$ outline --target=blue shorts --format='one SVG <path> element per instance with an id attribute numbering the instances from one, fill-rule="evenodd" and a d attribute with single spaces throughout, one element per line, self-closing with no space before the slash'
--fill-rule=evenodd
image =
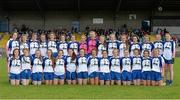
<path id="1" fill-rule="evenodd" d="M 42 81 L 42 72 L 35 72 L 37 73 L 32 73 L 32 80 L 35 81 Z"/>
<path id="2" fill-rule="evenodd" d="M 151 71 L 146 71 L 142 72 L 142 79 L 145 80 L 151 80 Z"/>
<path id="3" fill-rule="evenodd" d="M 44 72 L 44 80 L 53 80 L 54 78 L 54 73 L 52 72 Z"/>
<path id="4" fill-rule="evenodd" d="M 69 80 L 76 80 L 76 72 L 72 72 L 66 71 L 66 79 Z"/>
<path id="5" fill-rule="evenodd" d="M 31 77 L 31 70 L 29 69 L 25 69 L 27 70 L 23 70 L 21 73 L 21 79 L 30 79 Z"/>
<path id="6" fill-rule="evenodd" d="M 133 70 L 132 73 L 132 79 L 134 80 L 141 79 L 142 74 L 141 71 L 142 70 Z"/>
<path id="7" fill-rule="evenodd" d="M 58 79 L 63 80 L 65 79 L 65 74 L 62 75 L 58 75 L 54 74 L 54 79 Z"/>
<path id="8" fill-rule="evenodd" d="M 77 78 L 82 79 L 87 79 L 88 77 L 88 72 L 80 72 L 78 73 L 77 74 Z"/>
<path id="9" fill-rule="evenodd" d="M 97 72 L 93 72 L 89 74 L 89 78 L 95 78 L 99 76 L 99 73 Z"/>
<path id="10" fill-rule="evenodd" d="M 121 80 L 121 73 L 116 72 L 112 71 L 110 72 L 111 76 L 111 80 Z"/>
<path id="11" fill-rule="evenodd" d="M 167 64 L 173 64 L 173 60 L 171 59 L 172 60 L 168 60 L 164 59 L 166 65 Z"/>
<path id="12" fill-rule="evenodd" d="M 123 71 L 122 74 L 122 81 L 131 81 L 132 79 L 132 73 L 127 71 Z"/>
<path id="13" fill-rule="evenodd" d="M 105 80 L 106 81 L 111 80 L 111 76 L 110 73 L 107 73 L 99 72 L 99 80 Z"/>
<path id="14" fill-rule="evenodd" d="M 58 53 L 57 52 L 53 52 L 53 56 L 55 59 L 58 55 Z"/>
<path id="15" fill-rule="evenodd" d="M 20 74 L 16 74 L 10 73 L 10 78 L 9 76 L 10 80 L 20 80 Z"/>
<path id="16" fill-rule="evenodd" d="M 162 78 L 161 73 L 153 71 L 151 73 L 151 80 L 155 81 L 159 81 L 163 79 Z"/>

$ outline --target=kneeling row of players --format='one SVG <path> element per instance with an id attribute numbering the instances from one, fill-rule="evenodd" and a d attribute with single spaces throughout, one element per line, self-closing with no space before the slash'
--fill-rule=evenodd
<path id="1" fill-rule="evenodd" d="M 44 78 L 45 84 L 64 84 L 65 79 L 68 84 L 75 84 L 77 83 L 81 85 L 83 84 L 86 85 L 89 79 L 90 84 L 101 84 L 99 85 L 119 84 L 123 83 L 123 85 L 130 85 L 132 80 L 135 85 L 140 85 L 142 80 L 144 85 L 150 85 L 152 82 L 152 85 L 162 85 L 163 65 L 164 61 L 162 57 L 158 55 L 158 49 L 154 51 L 154 56 L 149 58 L 149 52 L 145 50 L 144 52 L 144 56 L 142 57 L 139 56 L 139 53 L 136 53 L 134 57 L 129 57 L 129 51 L 127 50 L 124 51 L 126 57 L 120 58 L 118 56 L 118 51 L 116 48 L 113 52 L 113 57 L 107 57 L 107 51 L 102 51 L 102 58 L 96 57 L 96 52 L 94 49 L 91 56 L 87 57 L 85 56 L 84 49 L 80 50 L 80 55 L 77 57 L 75 56 L 73 51 L 66 57 L 63 56 L 63 51 L 60 50 L 56 59 L 52 58 L 52 51 L 50 50 L 47 51 L 47 57 L 41 57 L 41 54 L 39 50 L 36 51 L 35 55 L 29 56 L 28 50 L 24 48 L 24 55 L 19 57 L 19 50 L 15 49 L 13 52 L 13 56 L 10 61 L 9 68 L 10 77 L 10 81 L 12 85 L 19 85 L 21 79 L 23 85 L 28 85 L 31 78 L 34 85 L 40 85 Z"/>

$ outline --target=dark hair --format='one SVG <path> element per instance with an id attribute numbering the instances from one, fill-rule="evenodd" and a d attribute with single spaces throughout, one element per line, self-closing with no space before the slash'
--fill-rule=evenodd
<path id="1" fill-rule="evenodd" d="M 76 55 L 74 51 L 73 50 L 72 56 L 71 58 L 73 58 L 70 60 L 74 61 L 76 59 Z"/>
<path id="2" fill-rule="evenodd" d="M 146 52 L 148 52 L 149 55 L 149 51 L 148 50 L 144 50 L 143 54 Z"/>
<path id="3" fill-rule="evenodd" d="M 50 49 L 48 49 L 47 52 L 50 51 L 51 53 L 51 58 L 50 59 L 52 60 L 52 64 L 54 68 L 55 63 L 55 59 L 54 59 L 52 50 Z"/>
<path id="4" fill-rule="evenodd" d="M 18 48 L 15 48 L 13 51 L 13 59 L 15 59 L 15 52 L 17 49 L 19 53 L 20 52 Z"/>

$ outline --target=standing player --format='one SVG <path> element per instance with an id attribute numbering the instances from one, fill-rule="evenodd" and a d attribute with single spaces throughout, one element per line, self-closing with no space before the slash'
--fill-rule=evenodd
<path id="1" fill-rule="evenodd" d="M 40 39 L 39 50 L 41 51 L 41 55 L 45 57 L 47 52 L 47 46 L 46 35 L 45 34 L 41 34 Z"/>
<path id="2" fill-rule="evenodd" d="M 98 42 L 96 38 L 96 33 L 94 31 L 90 31 L 89 33 L 90 37 L 91 38 L 87 39 L 88 50 L 88 54 L 90 54 L 93 49 L 96 49 Z"/>
<path id="3" fill-rule="evenodd" d="M 100 85 L 105 85 L 103 84 L 110 85 L 111 76 L 110 73 L 110 61 L 108 57 L 107 52 L 105 49 L 103 52 L 102 50 L 102 58 L 100 60 L 100 66 L 99 75 Z"/>
<path id="4" fill-rule="evenodd" d="M 120 58 L 124 57 L 124 50 L 127 49 L 127 45 L 126 42 L 127 36 L 123 34 L 121 37 L 121 41 L 119 45 L 119 56 Z"/>
<path id="5" fill-rule="evenodd" d="M 94 85 L 98 85 L 99 81 L 98 83 L 99 79 L 98 76 L 99 76 L 98 72 L 99 74 L 99 58 L 95 55 L 97 55 L 97 51 L 94 49 L 93 48 L 91 55 L 88 60 L 88 72 L 90 80 L 90 84 L 92 85 L 96 84 Z"/>
<path id="6" fill-rule="evenodd" d="M 142 62 L 142 58 L 141 58 L 139 49 L 134 49 L 134 54 L 133 52 L 134 56 L 132 59 L 132 77 L 134 85 L 140 85 L 141 76 Z"/>
<path id="7" fill-rule="evenodd" d="M 107 43 L 108 56 L 111 57 L 113 55 L 113 51 L 114 49 L 118 49 L 118 40 L 117 42 L 115 34 L 110 34 L 110 39 Z"/>
<path id="8" fill-rule="evenodd" d="M 20 81 L 20 77 L 21 67 L 21 63 L 19 55 L 19 49 L 15 48 L 17 49 L 13 49 L 12 55 L 12 59 L 11 57 L 9 67 L 8 73 L 10 73 L 10 81 L 11 85 L 19 85 Z"/>
<path id="9" fill-rule="evenodd" d="M 34 56 L 33 54 L 32 67 L 32 77 L 33 85 L 41 85 L 42 81 L 43 66 L 43 56 L 42 58 L 40 50 L 36 50 Z"/>
<path id="10" fill-rule="evenodd" d="M 32 32 L 32 36 L 29 44 L 30 51 L 30 55 L 34 55 L 35 53 L 35 51 L 39 49 L 39 42 L 37 40 L 37 34 L 33 33 Z"/>
<path id="11" fill-rule="evenodd" d="M 149 56 L 149 51 L 148 50 L 144 50 L 144 55 L 142 59 L 142 75 L 143 85 L 146 86 L 150 86 L 151 78 L 151 74 L 152 60 Z"/>
<path id="12" fill-rule="evenodd" d="M 106 50 L 107 49 L 107 45 L 105 40 L 105 36 L 103 35 L 101 35 L 99 39 L 99 42 L 97 48 L 98 52 L 97 57 L 102 57 L 102 51 Z"/>
<path id="13" fill-rule="evenodd" d="M 88 54 L 87 51 L 88 53 L 88 48 L 87 44 L 86 37 L 85 35 L 82 35 L 81 38 L 80 46 L 79 47 L 80 49 L 84 49 L 85 51 L 86 56 Z"/>
<path id="14" fill-rule="evenodd" d="M 21 37 L 20 48 L 20 55 L 23 55 L 23 49 L 25 48 L 29 49 L 29 43 L 27 41 L 27 35 L 23 34 Z"/>
<path id="15" fill-rule="evenodd" d="M 68 45 L 68 49 L 72 49 L 75 53 L 77 55 L 78 55 L 79 49 L 79 44 L 80 43 L 76 42 L 76 38 L 75 35 L 72 35 L 71 38 L 71 40 Z"/>
<path id="16" fill-rule="evenodd" d="M 61 40 L 58 47 L 60 48 L 58 49 L 63 51 L 63 55 L 65 56 L 69 55 L 68 54 L 67 48 L 68 50 L 68 44 L 65 40 L 65 35 L 61 35 Z"/>
<path id="17" fill-rule="evenodd" d="M 131 57 L 129 57 L 129 51 L 126 49 L 124 52 L 124 57 L 122 58 L 121 59 L 122 75 L 122 76 L 123 85 L 130 85 L 132 80 L 132 75 L 131 71 L 132 61 Z"/>
<path id="18" fill-rule="evenodd" d="M 149 52 L 149 56 L 151 56 L 151 53 L 153 49 L 154 48 L 152 43 L 150 41 L 150 37 L 146 35 L 144 38 L 144 42 L 142 44 L 142 50 L 141 54 L 143 57 L 144 50 L 148 50 Z"/>
<path id="19" fill-rule="evenodd" d="M 49 35 L 48 48 L 48 49 L 52 50 L 53 56 L 55 59 L 57 56 L 57 52 L 58 54 L 57 48 L 57 44 L 55 38 L 55 33 L 53 32 L 52 31 Z"/>
<path id="20" fill-rule="evenodd" d="M 51 49 L 48 49 L 47 52 L 47 57 L 44 58 L 43 64 L 44 68 L 43 73 L 44 71 L 44 76 L 45 84 L 48 85 L 52 85 L 52 84 L 54 77 L 54 59 L 53 54 Z"/>
<path id="21" fill-rule="evenodd" d="M 88 74 L 87 63 L 87 58 L 85 54 L 85 50 L 84 49 L 80 49 L 79 55 L 80 54 L 78 58 L 77 59 L 77 72 L 78 84 L 81 85 L 86 85 L 87 83 Z"/>
<path id="22" fill-rule="evenodd" d="M 32 58 L 29 54 L 29 49 L 25 48 L 23 50 L 23 56 L 22 54 L 20 58 L 21 60 L 21 68 L 22 72 L 21 70 L 21 76 L 22 84 L 25 85 L 29 85 L 31 76 L 31 68 L 32 68 L 31 64 Z"/>
<path id="23" fill-rule="evenodd" d="M 113 56 L 110 60 L 111 75 L 111 85 L 114 85 L 114 81 L 117 85 L 121 85 L 121 72 L 120 63 L 120 59 L 118 55 L 119 55 L 119 50 L 118 49 L 114 49 L 113 52 Z"/>
<path id="24" fill-rule="evenodd" d="M 54 75 L 54 85 L 60 84 L 61 85 L 65 84 L 64 83 L 65 77 L 65 56 L 63 56 L 63 50 L 59 50 L 57 58 L 55 62 Z"/>
<path id="25" fill-rule="evenodd" d="M 133 54 L 134 50 L 134 49 L 138 49 L 140 52 L 142 50 L 141 45 L 138 41 L 138 36 L 135 35 L 131 38 L 133 38 L 133 43 L 131 44 L 129 50 L 130 48 L 130 56 L 133 57 L 134 56 L 134 52 Z"/>
<path id="26" fill-rule="evenodd" d="M 161 40 L 161 36 L 162 35 L 158 34 L 156 36 L 156 41 L 154 43 L 154 48 L 160 49 L 159 50 L 159 55 L 162 55 L 163 53 L 163 41 Z"/>
<path id="27" fill-rule="evenodd" d="M 166 84 L 168 85 L 172 85 L 173 81 L 174 74 L 173 67 L 174 60 L 175 56 L 175 42 L 171 40 L 171 38 L 170 33 L 166 33 L 165 35 L 166 41 L 165 41 L 163 49 L 164 49 L 163 56 L 165 60 L 165 66 L 166 74 L 165 72 L 166 77 L 167 81 L 166 79 Z M 170 74 L 170 79 L 168 79 L 168 71 Z"/>
<path id="28" fill-rule="evenodd" d="M 157 83 L 158 86 L 162 86 L 163 81 L 162 80 L 163 74 L 164 74 L 163 70 L 164 66 L 163 68 L 164 63 L 163 65 L 164 61 L 164 59 L 160 56 L 159 55 L 159 50 L 158 49 L 154 49 L 153 51 L 152 66 L 151 81 L 152 79 L 152 86 L 155 86 Z"/>
<path id="29" fill-rule="evenodd" d="M 75 52 L 71 49 L 68 49 L 68 55 L 66 59 L 66 79 L 68 84 L 72 84 L 75 85 L 76 83 L 76 71 L 77 67 L 76 66 L 76 56 Z"/>
<path id="30" fill-rule="evenodd" d="M 7 57 L 12 57 L 14 49 L 19 49 L 20 44 L 17 38 L 18 36 L 18 34 L 17 33 L 13 33 L 12 39 L 9 41 L 7 45 L 9 45 L 7 47 L 7 51 L 10 51 L 8 52 L 7 53 Z"/>

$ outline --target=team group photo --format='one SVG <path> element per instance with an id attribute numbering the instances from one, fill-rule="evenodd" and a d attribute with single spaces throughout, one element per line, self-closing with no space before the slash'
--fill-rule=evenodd
<path id="1" fill-rule="evenodd" d="M 9 77 L 11 85 L 18 85 L 22 82 L 22 85 L 29 85 L 32 80 L 32 85 L 41 85 L 43 82 L 46 85 L 55 85 L 59 84 L 64 85 L 67 81 L 67 84 L 73 84 L 86 85 L 89 83 L 92 85 L 116 85 L 129 85 L 133 84 L 136 85 L 153 86 L 172 85 L 173 81 L 173 66 L 175 55 L 175 42 L 171 38 L 170 33 L 165 33 L 165 40 L 163 41 L 160 34 L 156 34 L 156 41 L 154 43 L 150 42 L 150 38 L 148 35 L 144 36 L 143 41 L 140 42 L 138 36 L 134 35 L 130 37 L 126 34 L 120 35 L 120 40 L 116 39 L 116 33 L 109 34 L 108 40 L 105 35 L 96 36 L 95 31 L 90 31 L 88 36 L 82 34 L 80 43 L 76 41 L 76 37 L 72 34 L 70 37 L 70 41 L 65 40 L 67 39 L 66 35 L 60 35 L 58 40 L 54 32 L 50 32 L 48 35 L 41 33 L 43 34 L 32 33 L 31 36 L 27 36 L 27 34 L 21 34 L 19 37 L 18 33 L 13 33 L 11 39 L 7 42 L 8 70 Z"/>
<path id="2" fill-rule="evenodd" d="M 179 99 L 180 97 L 180 66 L 180 0 L 0 0 L 0 99 Z"/>

